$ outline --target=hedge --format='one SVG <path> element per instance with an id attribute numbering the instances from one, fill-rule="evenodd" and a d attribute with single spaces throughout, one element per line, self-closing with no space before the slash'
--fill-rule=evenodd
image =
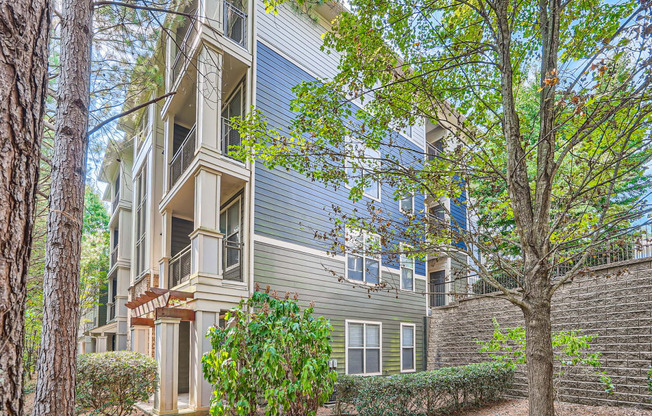
<path id="1" fill-rule="evenodd" d="M 360 416 L 428 416 L 448 413 L 470 405 L 480 405 L 499 399 L 512 383 L 514 370 L 501 363 L 481 363 L 458 367 L 450 367 L 424 372 L 396 375 L 385 377 L 339 376 L 337 386 L 337 400 L 336 413 L 345 414 L 354 410 Z"/>
<path id="2" fill-rule="evenodd" d="M 92 415 L 113 415 L 120 416 L 132 414 L 135 410 L 135 403 L 148 400 L 156 388 L 158 379 L 156 362 L 151 358 L 143 354 L 129 351 L 119 351 L 117 352 L 95 353 L 81 354 L 77 359 L 77 406 L 79 411 Z"/>

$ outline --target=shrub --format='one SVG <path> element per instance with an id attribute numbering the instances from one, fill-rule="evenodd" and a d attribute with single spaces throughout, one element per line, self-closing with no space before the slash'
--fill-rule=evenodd
<path id="1" fill-rule="evenodd" d="M 143 354 L 129 351 L 81 354 L 77 360 L 77 407 L 91 415 L 123 416 L 132 414 L 135 410 L 135 403 L 148 400 L 155 390 L 157 385 L 157 366 L 155 360 Z"/>
<path id="2" fill-rule="evenodd" d="M 480 363 L 457 367 L 449 367 L 431 371 L 382 377 L 340 376 L 337 385 L 337 412 L 341 414 L 348 411 L 355 410 L 359 416 L 428 416 L 453 411 L 465 406 L 482 404 L 499 399 L 504 392 L 511 386 L 514 372 L 513 368 L 499 363 Z"/>
<path id="3" fill-rule="evenodd" d="M 257 401 L 260 397 L 265 403 L 265 415 L 311 416 L 315 414 L 317 409 L 331 396 L 337 375 L 327 366 L 331 351 L 330 340 L 331 325 L 322 317 L 314 318 L 312 306 L 301 310 L 296 300 L 289 300 L 289 292 L 284 300 L 256 291 L 248 300 L 241 300 L 240 305 L 226 313 L 227 328 L 212 327 L 209 332 L 212 348 L 202 359 L 204 376 L 214 387 L 214 396 L 211 402 L 211 415 L 252 415 L 256 413 Z"/>

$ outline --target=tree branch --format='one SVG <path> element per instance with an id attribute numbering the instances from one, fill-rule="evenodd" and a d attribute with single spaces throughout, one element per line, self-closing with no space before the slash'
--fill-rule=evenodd
<path id="1" fill-rule="evenodd" d="M 101 122 L 88 132 L 86 136 L 90 136 L 109 123 L 124 116 L 128 115 L 145 107 L 175 94 L 176 94 L 176 91 L 173 91 L 138 105 L 130 109 L 109 118 Z"/>

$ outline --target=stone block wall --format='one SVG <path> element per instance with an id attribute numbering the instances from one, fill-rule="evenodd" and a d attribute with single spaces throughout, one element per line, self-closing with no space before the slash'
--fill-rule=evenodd
<path id="1" fill-rule="evenodd" d="M 565 401 L 591 404 L 614 405 L 628 405 L 652 409 L 652 395 L 648 390 L 647 374 L 652 364 L 652 258 L 642 260 L 634 260 L 596 269 L 593 275 L 580 277 L 560 288 L 554 296 L 552 315 L 553 331 L 583 330 L 585 334 L 598 334 L 597 339 L 592 342 L 592 350 L 601 352 L 603 368 L 612 379 L 615 389 L 614 394 L 607 394 L 598 376 L 590 369 L 577 368 L 558 379 L 558 398 Z M 500 296 L 488 295 L 462 300 L 445 307 L 433 308 L 428 331 L 428 369 L 460 365 L 490 360 L 488 356 L 480 352 L 476 339 L 487 340 L 492 337 L 493 328 L 491 318 L 495 317 L 503 328 L 523 325 L 522 311 Z M 517 373 L 512 395 L 525 396 L 527 392 L 527 382 L 525 373 L 522 368 Z"/>

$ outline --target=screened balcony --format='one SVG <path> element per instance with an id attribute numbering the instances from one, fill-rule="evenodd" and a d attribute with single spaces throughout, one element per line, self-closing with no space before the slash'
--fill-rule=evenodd
<path id="1" fill-rule="evenodd" d="M 174 185 L 193 160 L 196 147 L 196 126 L 194 126 L 189 130 L 182 126 L 175 123 L 174 130 L 174 144 L 173 146 L 174 154 L 169 164 L 170 189 Z"/>
<path id="2" fill-rule="evenodd" d="M 244 11 L 245 8 L 241 2 L 231 2 L 224 0 L 224 35 L 244 48 L 247 48 L 246 30 L 247 24 L 247 15 Z"/>

